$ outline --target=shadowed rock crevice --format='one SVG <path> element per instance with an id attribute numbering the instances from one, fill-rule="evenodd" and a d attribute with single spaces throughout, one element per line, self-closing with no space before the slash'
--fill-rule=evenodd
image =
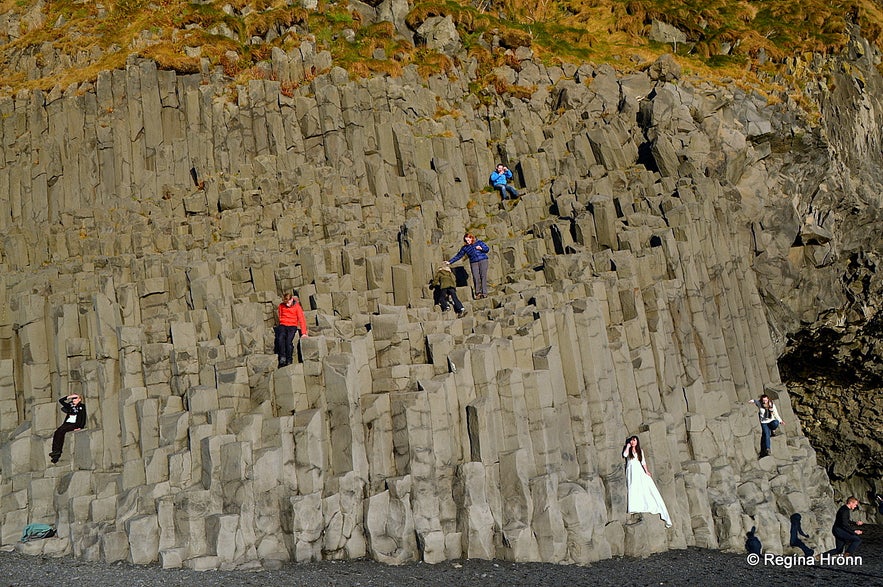
<path id="1" fill-rule="evenodd" d="M 778 360 L 783 381 L 789 388 L 795 413 L 800 417 L 804 432 L 817 450 L 819 461 L 841 492 L 864 496 L 868 487 L 875 488 L 883 474 L 883 445 L 879 432 L 883 427 L 883 399 L 879 342 L 883 333 L 880 319 L 876 317 L 860 331 L 853 329 L 827 329 L 799 333 L 791 339 L 787 352 Z"/>

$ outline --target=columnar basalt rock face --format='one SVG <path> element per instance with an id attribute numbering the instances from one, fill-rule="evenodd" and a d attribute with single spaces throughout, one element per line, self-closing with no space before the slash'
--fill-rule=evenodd
<path id="1" fill-rule="evenodd" d="M 769 130 L 749 96 L 600 68 L 547 68 L 526 58 L 516 81 L 538 85 L 534 98 L 481 104 L 467 93 L 467 78 L 421 80 L 411 68 L 402 78 L 353 81 L 307 44 L 295 54 L 273 53 L 278 79 L 304 81 L 293 97 L 280 92 L 280 82 L 256 80 L 230 94 L 219 75 L 175 76 L 143 61 L 100 75 L 95 86 L 1 98 L 0 186 L 3 271 L 0 312 L 0 541 L 13 544 L 28 521 L 57 523 L 60 539 L 35 546 L 90 559 L 207 568 L 248 568 L 297 561 L 369 557 L 390 563 L 470 557 L 577 563 L 695 545 L 737 549 L 753 525 L 773 552 L 787 548 L 789 516 L 799 511 L 809 532 L 827 525 L 833 510 L 828 481 L 792 412 L 749 258 L 753 237 L 744 209 L 766 151 L 746 139 Z M 460 319 L 434 309 L 427 283 L 435 267 L 455 252 L 465 229 L 491 244 L 490 298 L 473 300 L 467 284 L 457 290 L 471 312 Z M 638 433 L 675 525 L 668 531 L 654 515 L 636 523 L 626 512 L 622 441 Z M 271 330 L 280 291 L 298 289 L 311 328 L 294 364 L 277 370 Z M 59 465 L 47 463 L 59 395 L 83 393 L 90 412 L 89 429 L 71 434 Z M 774 440 L 773 457 L 757 460 L 757 412 L 744 404 L 766 388 L 776 390 L 788 432 Z M 515 170 L 524 196 L 504 206 L 485 184 L 499 158 Z M 304 71 L 323 72 L 306 83 Z"/>
<path id="2" fill-rule="evenodd" d="M 780 364 L 797 411 L 839 498 L 854 494 L 864 499 L 870 489 L 878 490 L 883 469 L 883 451 L 879 431 L 883 422 L 883 397 L 881 393 L 880 310 L 883 291 L 879 265 L 883 152 L 880 120 L 883 115 L 883 79 L 877 70 L 881 53 L 861 37 L 856 26 L 850 26 L 851 40 L 843 55 L 833 59 L 795 58 L 791 65 L 828 82 L 809 86 L 806 93 L 819 104 L 821 119 L 813 133 L 787 135 L 773 142 L 772 151 L 781 155 L 770 157 L 767 167 L 775 179 L 769 185 L 782 185 L 792 197 L 792 205 L 765 196 L 763 214 L 754 224 L 756 234 L 754 267 L 777 347 L 781 348 Z"/>

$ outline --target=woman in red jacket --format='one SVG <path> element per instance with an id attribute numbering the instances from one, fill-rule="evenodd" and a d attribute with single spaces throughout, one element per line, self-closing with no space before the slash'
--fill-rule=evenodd
<path id="1" fill-rule="evenodd" d="M 295 291 L 291 294 L 284 294 L 283 299 L 278 308 L 278 316 L 279 324 L 276 329 L 275 344 L 275 350 L 278 356 L 278 366 L 281 367 L 291 364 L 293 359 L 294 343 L 295 338 L 304 337 L 308 334 L 305 316 Z"/>

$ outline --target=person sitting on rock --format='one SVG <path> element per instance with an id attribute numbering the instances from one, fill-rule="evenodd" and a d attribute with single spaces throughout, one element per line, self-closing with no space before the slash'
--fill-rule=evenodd
<path id="1" fill-rule="evenodd" d="M 76 431 L 85 428 L 87 419 L 87 414 L 86 407 L 81 398 L 78 394 L 72 394 L 58 400 L 61 405 L 61 409 L 66 415 L 64 422 L 57 428 L 53 436 L 52 447 L 49 455 L 52 463 L 57 463 L 62 453 L 66 434 L 72 431 Z"/>
<path id="2" fill-rule="evenodd" d="M 434 303 L 440 306 L 443 312 L 448 310 L 449 304 L 449 298 L 458 317 L 465 315 L 467 311 L 463 306 L 456 293 L 456 279 L 449 265 L 443 265 L 438 268 L 429 285 L 434 288 Z"/>
<path id="3" fill-rule="evenodd" d="M 278 316 L 279 324 L 275 330 L 275 340 L 274 349 L 278 357 L 278 367 L 292 364 L 295 338 L 306 337 L 308 333 L 305 316 L 296 291 L 290 294 L 286 293 L 278 308 Z"/>
<path id="4" fill-rule="evenodd" d="M 778 427 L 784 425 L 775 405 L 768 395 L 764 394 L 757 400 L 753 399 L 748 402 L 753 404 L 758 408 L 762 434 L 761 441 L 760 458 L 766 457 L 770 454 L 771 438 Z"/>
<path id="5" fill-rule="evenodd" d="M 496 170 L 490 174 L 490 184 L 496 189 L 500 191 L 503 200 L 507 200 L 509 195 L 513 198 L 519 198 L 520 196 L 516 189 L 507 183 L 507 182 L 512 180 L 513 176 L 512 172 L 505 166 L 501 163 L 496 166 Z"/>

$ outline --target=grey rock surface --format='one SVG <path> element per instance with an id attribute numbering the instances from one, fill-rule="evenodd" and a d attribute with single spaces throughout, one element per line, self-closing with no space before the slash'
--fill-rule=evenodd
<path id="1" fill-rule="evenodd" d="M 774 154 L 768 134 L 780 131 L 783 111 L 737 89 L 700 87 L 679 81 L 672 63 L 661 62 L 656 73 L 624 77 L 608 66 L 556 80 L 524 51 L 522 72 L 539 87 L 533 97 L 480 103 L 468 93 L 467 77 L 422 80 L 411 66 L 402 77 L 354 80 L 308 43 L 289 53 L 275 52 L 271 70 L 303 84 L 287 96 L 278 81 L 252 80 L 231 99 L 224 80 L 201 74 L 174 77 L 136 59 L 125 70 L 103 73 L 93 87 L 57 95 L 31 91 L 0 100 L 2 132 L 0 253 L 0 543 L 11 546 L 27 522 L 57 523 L 60 536 L 44 554 L 198 570 L 274 568 L 282 563 L 365 557 L 392 564 L 475 558 L 575 563 L 694 547 L 738 549 L 746 531 L 761 520 L 771 546 L 787 545 L 789 516 L 797 510 L 824 547 L 834 508 L 828 478 L 802 430 L 778 371 L 781 317 L 811 310 L 793 294 L 786 311 L 768 317 L 766 299 L 803 276 L 791 251 L 805 213 L 803 200 L 784 194 L 792 155 Z M 473 300 L 467 281 L 458 289 L 470 312 L 458 319 L 434 309 L 427 283 L 437 265 L 455 253 L 466 230 L 491 244 L 491 297 Z M 669 531 L 649 515 L 635 525 L 626 512 L 621 446 L 629 434 L 639 434 L 675 525 Z M 300 341 L 296 363 L 276 370 L 271 335 L 279 292 L 298 289 L 311 333 Z M 71 434 L 59 465 L 46 459 L 58 415 L 56 399 L 71 392 L 83 393 L 90 411 L 89 428 Z M 745 402 L 773 389 L 788 427 L 774 442 L 772 456 L 757 460 L 757 415 Z M 516 170 L 523 198 L 504 205 L 486 177 L 500 158 Z M 816 230 L 807 246 L 839 246 Z M 823 290 L 833 303 L 841 292 Z"/>
<path id="2" fill-rule="evenodd" d="M 428 48 L 437 50 L 444 53 L 451 54 L 455 53 L 460 49 L 462 45 L 459 34 L 453 21 L 450 16 L 436 16 L 428 18 L 418 27 L 416 31 L 418 38 L 422 40 Z"/>
<path id="3" fill-rule="evenodd" d="M 687 40 L 687 35 L 676 27 L 661 21 L 653 19 L 651 25 L 649 37 L 654 41 L 664 43 L 685 43 Z"/>

